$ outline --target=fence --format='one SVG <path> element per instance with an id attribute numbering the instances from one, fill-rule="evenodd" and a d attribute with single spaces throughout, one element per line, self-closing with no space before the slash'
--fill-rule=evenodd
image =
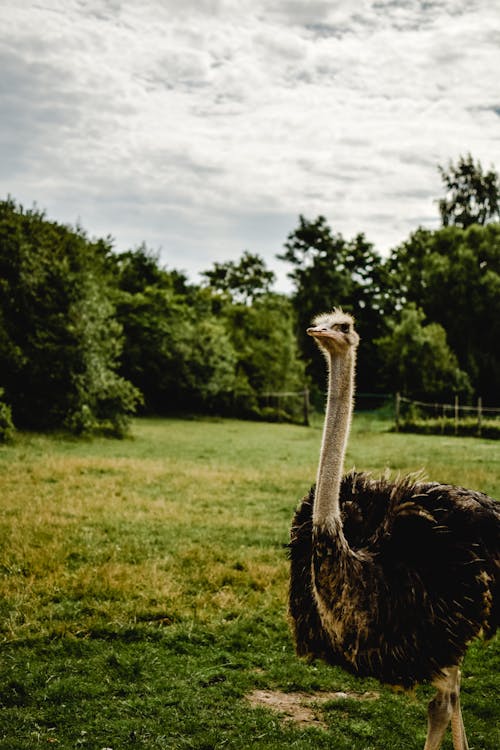
<path id="1" fill-rule="evenodd" d="M 264 413 L 267 411 L 271 414 L 275 415 L 278 421 L 291 418 L 294 421 L 301 421 L 304 425 L 309 426 L 311 410 L 310 397 L 309 389 L 306 387 L 299 391 L 277 392 L 266 392 L 260 395 L 261 408 Z"/>
<path id="2" fill-rule="evenodd" d="M 452 403 L 441 403 L 425 402 L 406 398 L 397 393 L 395 397 L 395 425 L 396 431 L 407 431 L 473 435 L 500 438 L 500 407 L 484 407 L 480 396 L 476 405 L 461 404 L 457 395 Z"/>
<path id="3" fill-rule="evenodd" d="M 461 404 L 457 395 L 452 403 L 426 402 L 407 398 L 398 393 L 394 397 L 390 394 L 382 394 L 358 393 L 356 397 L 356 410 L 374 410 L 384 411 L 387 419 L 395 419 L 395 430 L 402 432 L 417 432 L 431 434 L 440 434 L 469 435 L 500 439 L 500 407 L 485 407 L 482 403 L 482 398 L 478 398 L 476 405 Z M 312 412 L 318 410 L 311 407 L 310 390 L 306 388 L 296 391 L 268 392 L 262 393 L 258 399 L 260 416 L 275 421 L 292 421 L 309 426 Z"/>
<path id="4" fill-rule="evenodd" d="M 280 420 L 292 418 L 292 420 L 309 426 L 312 413 L 323 413 L 326 394 L 321 394 L 321 399 L 317 398 L 314 407 L 311 403 L 310 392 L 308 386 L 299 391 L 277 392 L 268 392 L 261 394 L 259 401 L 261 410 L 268 411 L 269 415 Z M 371 411 L 375 409 L 379 409 L 385 405 L 391 404 L 390 409 L 391 419 L 393 414 L 393 394 L 387 393 L 357 393 L 355 400 L 355 409 L 362 411 Z"/>

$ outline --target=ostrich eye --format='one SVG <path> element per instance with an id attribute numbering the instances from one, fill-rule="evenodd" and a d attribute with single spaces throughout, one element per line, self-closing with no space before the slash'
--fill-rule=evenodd
<path id="1" fill-rule="evenodd" d="M 348 323 L 344 323 L 339 325 L 339 328 L 341 332 L 346 334 L 349 333 L 350 329 L 350 325 Z"/>

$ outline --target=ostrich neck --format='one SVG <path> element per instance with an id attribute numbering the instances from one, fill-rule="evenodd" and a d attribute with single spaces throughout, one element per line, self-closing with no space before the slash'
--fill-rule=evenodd
<path id="1" fill-rule="evenodd" d="M 339 504 L 339 496 L 345 455 L 351 420 L 353 404 L 355 355 L 353 349 L 343 356 L 333 355 L 329 356 L 328 392 L 325 418 L 316 486 L 313 516 L 314 527 L 325 527 L 341 532 L 341 518 Z"/>

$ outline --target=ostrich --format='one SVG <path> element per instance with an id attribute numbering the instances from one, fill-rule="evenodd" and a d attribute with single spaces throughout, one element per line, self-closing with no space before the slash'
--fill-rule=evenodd
<path id="1" fill-rule="evenodd" d="M 290 544 L 291 570 L 289 609 L 297 653 L 338 665 L 359 676 L 372 676 L 385 683 L 408 689 L 421 682 L 430 681 L 437 689 L 436 697 L 429 703 L 427 736 L 424 750 L 438 750 L 451 720 L 454 750 L 468 750 L 460 705 L 460 665 L 469 642 L 480 633 L 491 638 L 499 624 L 500 543 L 500 510 L 496 501 L 479 492 L 419 479 L 417 475 L 390 481 L 388 477 L 376 480 L 367 474 L 354 472 L 341 477 L 352 412 L 355 360 L 359 339 L 350 316 L 336 308 L 332 313 L 318 316 L 307 331 L 316 341 L 328 361 L 328 396 L 316 485 L 302 501 L 293 519 Z"/>

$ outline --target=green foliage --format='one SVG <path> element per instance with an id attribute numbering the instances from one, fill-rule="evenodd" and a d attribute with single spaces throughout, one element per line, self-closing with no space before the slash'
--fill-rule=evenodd
<path id="1" fill-rule="evenodd" d="M 300 215 L 298 227 L 289 234 L 280 258 L 289 264 L 294 291 L 290 299 L 270 292 L 275 277 L 261 257 L 246 250 L 238 260 L 215 264 L 203 274 L 202 286 L 191 285 L 183 273 L 161 267 L 159 256 L 142 247 L 115 255 L 110 238 L 91 242 L 81 228 L 72 229 L 47 220 L 39 210 L 25 211 L 10 199 L 0 202 L 0 381 L 6 395 L 1 418 L 8 433 L 9 407 L 15 425 L 39 429 L 68 428 L 76 433 L 99 430 L 120 435 L 126 431 L 128 418 L 142 401 L 147 413 L 200 412 L 274 419 L 296 418 L 301 409 L 300 395 L 287 402 L 279 397 L 263 398 L 266 393 L 299 393 L 308 382 L 314 404 L 321 409 L 325 382 L 324 361 L 306 330 L 315 314 L 339 306 L 354 314 L 361 337 L 358 364 L 358 393 L 400 390 L 429 399 L 474 391 L 486 405 L 497 405 L 500 372 L 500 224 L 491 222 L 498 214 L 498 176 L 492 169 L 486 174 L 470 155 L 440 170 L 448 194 L 439 204 L 445 226 L 437 231 L 418 229 L 384 261 L 361 233 L 349 241 L 331 229 L 323 215 L 311 221 Z"/>
<path id="2" fill-rule="evenodd" d="M 14 432 L 14 426 L 12 420 L 11 407 L 3 400 L 4 392 L 0 387 L 0 443 L 8 442 L 12 439 Z"/>
<path id="3" fill-rule="evenodd" d="M 267 268 L 264 261 L 259 255 L 244 251 L 240 259 L 237 263 L 230 261 L 223 263 L 214 263 L 213 268 L 202 273 L 211 288 L 219 292 L 228 293 L 235 302 L 241 302 L 247 304 L 263 294 L 268 293 L 275 279 L 274 273 Z"/>
<path id="4" fill-rule="evenodd" d="M 339 233 L 333 234 L 324 217 L 320 216 L 310 222 L 300 215 L 298 228 L 288 236 L 285 252 L 277 257 L 293 265 L 289 275 L 295 286 L 293 302 L 299 324 L 298 337 L 302 355 L 308 363 L 308 372 L 316 388 L 323 392 L 325 379 L 323 359 L 310 337 L 305 332 L 312 318 L 319 312 L 331 310 L 333 306 L 341 306 L 346 311 L 354 314 L 363 344 L 360 350 L 358 374 L 360 390 L 373 391 L 379 387 L 374 377 L 379 368 L 379 360 L 374 340 L 385 333 L 384 307 L 387 303 L 385 273 L 384 266 L 380 257 L 361 233 L 348 242 Z"/>
<path id="5" fill-rule="evenodd" d="M 447 170 L 440 165 L 438 168 L 447 192 L 446 197 L 439 201 L 439 208 L 443 226 L 454 225 L 464 228 L 468 227 L 475 223 L 483 225 L 493 218 L 500 218 L 499 200 L 500 196 L 500 188 L 498 182 L 498 175 L 493 169 L 484 174 L 480 162 L 475 163 L 470 153 L 466 157 L 460 156 L 455 166 L 450 160 Z"/>
<path id="6" fill-rule="evenodd" d="M 40 429 L 65 427 L 78 431 L 89 429 L 106 429 L 118 434 L 123 433 L 128 417 L 134 410 L 139 394 L 131 385 L 115 374 L 121 345 L 121 331 L 114 318 L 114 308 L 107 300 L 109 293 L 107 270 L 111 246 L 109 241 L 99 240 L 91 243 L 80 229 L 75 230 L 46 220 L 44 214 L 35 209 L 26 212 L 11 200 L 0 202 L 0 357 L 3 362 L 1 379 L 16 425 Z"/>
<path id="7" fill-rule="evenodd" d="M 483 227 L 476 224 L 465 230 L 455 227 L 447 227 L 434 232 L 421 229 L 412 234 L 409 240 L 394 250 L 388 261 L 388 274 L 396 304 L 403 306 L 412 301 L 423 310 L 428 320 L 439 324 L 445 329 L 449 345 L 458 358 L 459 367 L 467 373 L 475 392 L 483 397 L 483 402 L 496 405 L 498 398 L 497 384 L 500 380 L 500 351 L 497 344 L 500 339 L 500 224 L 490 224 Z"/>
<path id="8" fill-rule="evenodd" d="M 251 307 L 240 303 L 227 306 L 225 313 L 228 331 L 237 356 L 235 390 L 236 408 L 248 416 L 263 416 L 272 417 L 272 413 L 267 413 L 259 408 L 260 396 L 267 393 L 300 391 L 304 386 L 305 375 L 303 364 L 299 357 L 294 328 L 294 315 L 292 305 L 284 296 L 275 294 L 265 294 L 256 299 Z"/>
<path id="9" fill-rule="evenodd" d="M 213 316 L 200 316 L 195 312 L 191 319 L 188 335 L 191 345 L 186 365 L 186 382 L 189 394 L 200 399 L 200 405 L 204 404 L 210 406 L 215 404 L 218 396 L 231 391 L 234 385 L 234 373 L 237 356 L 223 321 Z"/>
<path id="10" fill-rule="evenodd" d="M 377 342 L 383 357 L 383 373 L 387 386 L 410 396 L 436 399 L 445 398 L 450 392 L 470 395 L 471 387 L 467 374 L 459 369 L 457 358 L 448 345 L 444 328 L 435 322 L 424 325 L 425 315 L 422 310 L 411 304 L 402 310 L 400 320 L 392 326 L 390 333 Z"/>
<path id="11" fill-rule="evenodd" d="M 118 288 L 116 295 L 117 317 L 124 331 L 124 342 L 120 372 L 143 392 L 146 411 L 164 413 L 181 410 L 209 410 L 219 395 L 233 389 L 235 355 L 222 321 L 210 311 L 211 301 L 204 292 L 188 286 L 184 278 L 177 273 L 164 270 L 145 247 L 116 257 Z"/>
<path id="12" fill-rule="evenodd" d="M 184 276 L 175 272 L 166 272 L 161 268 L 159 256 L 148 249 L 146 245 L 142 244 L 136 250 L 126 251 L 112 258 L 113 266 L 117 273 L 120 289 L 131 294 L 138 293 L 149 287 L 173 288 L 175 282 L 184 291 L 186 284 L 186 280 Z"/>
<path id="13" fill-rule="evenodd" d="M 271 418 L 276 415 L 261 408 L 262 392 L 303 389 L 304 379 L 303 367 L 298 358 L 292 306 L 284 297 L 265 292 L 264 280 L 272 276 L 261 261 L 246 253 L 238 264 L 226 264 L 228 287 L 216 280 L 219 267 L 205 274 L 211 285 L 201 288 L 187 285 L 178 275 L 160 268 L 158 261 L 144 248 L 116 257 L 119 289 L 116 299 L 117 316 L 123 328 L 125 337 L 121 373 L 141 389 L 149 412 L 171 413 L 179 410 L 219 412 L 236 415 Z"/>

